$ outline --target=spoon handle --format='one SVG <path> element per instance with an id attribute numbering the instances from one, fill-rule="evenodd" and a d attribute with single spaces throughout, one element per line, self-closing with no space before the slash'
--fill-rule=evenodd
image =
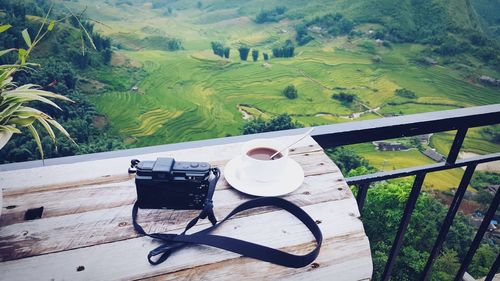
<path id="1" fill-rule="evenodd" d="M 270 159 L 274 159 L 273 158 L 284 150 L 287 149 L 293 145 L 297 143 L 303 139 L 307 136 L 313 131 L 314 127 L 312 127 L 298 139 L 292 143 L 278 151 L 272 155 L 271 154 Z"/>

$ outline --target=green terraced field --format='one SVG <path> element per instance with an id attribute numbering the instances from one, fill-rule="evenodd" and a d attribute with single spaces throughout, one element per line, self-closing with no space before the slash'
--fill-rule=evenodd
<path id="1" fill-rule="evenodd" d="M 346 107 L 330 97 L 336 86 L 357 95 L 360 101 L 373 108 L 380 107 L 383 114 L 408 114 L 500 102 L 500 98 L 494 90 L 479 87 L 462 81 L 438 67 L 427 68 L 411 66 L 372 64 L 368 55 L 358 52 L 316 50 L 315 52 L 307 49 L 292 59 L 272 59 L 267 66 L 259 62 L 242 62 L 233 56 L 230 61 L 218 58 L 208 51 L 181 51 L 177 52 L 147 51 L 121 51 L 124 55 L 141 64 L 148 75 L 138 84 L 140 91 L 112 92 L 92 97 L 99 111 L 105 113 L 115 133 L 125 137 L 134 138 L 137 146 L 151 145 L 240 134 L 244 122 L 242 113 L 238 111 L 238 104 L 248 105 L 269 116 L 287 112 L 305 125 L 322 124 L 352 121 L 346 118 L 352 113 L 363 109 Z M 415 101 L 394 97 L 394 90 L 403 87 L 411 89 L 419 96 Z M 287 84 L 294 84 L 299 92 L 299 98 L 291 101 L 281 95 L 281 91 Z M 355 120 L 379 117 L 374 114 L 366 114 Z M 392 101 L 398 105 L 386 105 Z"/>
<path id="2" fill-rule="evenodd" d="M 331 98 L 332 93 L 343 91 L 355 94 L 360 102 L 372 108 L 380 108 L 378 112 L 385 115 L 409 114 L 489 104 L 500 103 L 500 94 L 498 89 L 468 82 L 460 71 L 440 65 L 424 67 L 414 62 L 425 46 L 415 44 L 394 44 L 392 48 L 377 46 L 374 51 L 382 59 L 378 64 L 372 61 L 373 54 L 355 46 L 369 39 L 361 38 L 350 40 L 345 37 L 316 40 L 305 46 L 296 48 L 294 58 L 286 59 L 272 58 L 267 65 L 263 63 L 262 52 L 271 53 L 272 46 L 294 37 L 294 26 L 299 20 L 288 20 L 258 25 L 251 20 L 261 8 L 273 8 L 280 1 L 256 1 L 259 5 L 241 2 L 236 9 L 233 3 L 218 0 L 204 1 L 204 10 L 197 9 L 190 1 L 173 2 L 174 12 L 170 15 L 162 15 L 163 10 L 152 9 L 150 4 L 113 6 L 96 0 L 88 2 L 87 12 L 97 20 L 104 22 L 106 26 L 96 26 L 99 31 L 109 36 L 125 49 L 115 51 L 115 55 L 125 58 L 141 68 L 145 74 L 125 70 L 95 73 L 96 79 L 116 89 L 90 97 L 100 112 L 107 117 L 112 133 L 122 138 L 129 147 L 136 147 L 228 136 L 241 134 L 244 121 L 242 109 L 248 114 L 268 118 L 285 112 L 306 126 L 345 122 L 381 117 L 373 113 L 364 114 L 352 119 L 349 115 L 366 110 L 360 105 L 346 106 Z M 153 50 L 141 40 L 150 35 L 181 38 L 184 49 L 176 52 Z M 309 13 L 309 17 L 320 13 L 323 1 L 313 0 L 303 6 L 301 1 L 286 2 L 291 14 Z M 258 62 L 240 61 L 236 48 L 243 43 L 260 50 Z M 499 147 L 484 140 L 479 136 L 464 146 L 474 152 L 499 151 Z M 210 41 L 220 41 L 231 48 L 230 60 L 222 59 L 212 54 Z M 341 1 L 329 1 L 330 8 L 340 8 L 346 16 L 358 17 L 354 10 L 348 9 L 352 3 Z M 450 141 L 450 135 L 437 133 L 431 142 L 440 151 L 445 150 Z M 281 95 L 282 88 L 293 83 L 299 91 L 298 99 L 290 100 Z M 399 88 L 406 88 L 416 92 L 417 99 L 408 99 L 394 96 L 394 91 Z M 128 86 L 138 85 L 139 91 L 126 90 L 128 74 Z M 359 30 L 364 31 L 377 25 L 360 25 Z M 77 7 L 78 3 L 73 2 L 68 4 Z"/>

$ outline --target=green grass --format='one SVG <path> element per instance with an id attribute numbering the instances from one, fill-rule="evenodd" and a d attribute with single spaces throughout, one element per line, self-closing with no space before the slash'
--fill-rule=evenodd
<path id="1" fill-rule="evenodd" d="M 387 171 L 410 167 L 427 165 L 437 163 L 424 155 L 416 149 L 413 149 L 405 151 L 377 151 L 372 144 L 361 144 L 359 145 L 353 145 L 349 147 L 363 157 L 368 160 L 371 165 L 380 170 Z M 463 174 L 463 170 L 458 168 L 450 170 L 431 173 L 427 175 L 424 184 L 425 188 L 445 191 L 457 187 Z"/>
<path id="2" fill-rule="evenodd" d="M 296 49 L 296 57 L 289 59 L 271 59 L 268 66 L 262 66 L 262 52 L 270 53 L 273 46 L 294 37 L 294 27 L 298 20 L 285 20 L 278 23 L 256 24 L 251 19 L 262 9 L 268 9 L 283 4 L 279 1 L 227 1 L 217 0 L 203 1 L 203 9 L 197 9 L 193 1 L 176 1 L 168 4 L 173 10 L 172 15 L 163 16 L 164 9 L 152 9 L 148 3 L 143 4 L 114 6 L 101 1 L 86 1 L 88 15 L 104 22 L 106 26 L 96 24 L 96 28 L 130 51 L 115 51 L 142 67 L 141 71 L 129 71 L 123 67 L 97 71 L 93 74 L 97 80 L 110 86 L 106 93 L 90 97 L 100 112 L 107 116 L 112 133 L 123 138 L 130 147 L 163 144 L 241 134 L 244 121 L 237 107 L 241 104 L 250 105 L 250 114 L 259 115 L 262 111 L 265 118 L 286 112 L 306 126 L 354 121 L 348 118 L 352 113 L 362 111 L 358 106 L 345 106 L 331 98 L 332 93 L 343 91 L 355 94 L 359 101 L 373 108 L 380 107 L 380 113 L 388 115 L 417 113 L 496 103 L 500 103 L 498 89 L 476 85 L 464 80 L 460 71 L 441 66 L 424 67 L 413 63 L 426 47 L 418 44 L 394 44 L 393 48 L 377 47 L 375 51 L 381 58 L 381 63 L 372 63 L 372 55 L 355 46 L 368 39 L 359 37 L 350 43 L 346 37 L 316 41 Z M 371 1 L 354 4 L 350 1 L 295 1 L 287 1 L 289 15 L 308 18 L 323 14 L 325 5 L 352 18 L 360 17 L 359 9 Z M 181 38 L 184 50 L 176 52 L 153 51 L 141 41 L 144 37 L 154 35 Z M 240 62 L 236 48 L 243 43 L 259 50 L 261 54 L 258 62 Z M 210 41 L 220 41 L 232 48 L 229 62 L 211 54 Z M 499 151 L 498 147 L 478 137 L 467 146 L 478 151 Z M 297 99 L 289 100 L 281 95 L 282 88 L 293 83 L 300 93 Z M 451 140 L 447 134 L 437 134 L 432 143 L 441 152 Z M 395 97 L 394 91 L 399 88 L 406 88 L 415 92 L 418 98 L 414 100 Z M 366 114 L 354 120 L 380 118 L 374 114 Z M 358 29 L 366 31 L 379 25 L 363 25 Z M 405 163 L 404 157 L 394 156 L 397 165 Z M 129 91 L 130 86 L 139 85 L 139 93 Z M 78 3 L 71 2 L 67 4 L 75 8 Z"/>
<path id="3" fill-rule="evenodd" d="M 491 142 L 484 139 L 480 132 L 482 128 L 472 128 L 468 130 L 468 131 L 462 147 L 461 151 L 472 152 L 477 154 L 481 154 L 498 153 L 500 150 L 500 145 Z M 447 155 L 451 147 L 451 145 L 455 136 L 455 132 L 445 132 L 434 134 L 431 138 L 431 145 L 439 152 L 444 155 Z"/>

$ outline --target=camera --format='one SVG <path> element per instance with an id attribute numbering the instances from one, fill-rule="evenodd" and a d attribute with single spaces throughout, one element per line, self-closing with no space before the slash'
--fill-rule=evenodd
<path id="1" fill-rule="evenodd" d="M 137 195 L 137 201 L 139 208 L 152 209 L 203 209 L 206 198 L 208 193 L 210 181 L 211 167 L 209 163 L 203 162 L 178 162 L 171 158 L 157 158 L 157 161 L 144 161 L 132 160 L 132 168 L 136 168 L 136 173 L 135 180 Z"/>

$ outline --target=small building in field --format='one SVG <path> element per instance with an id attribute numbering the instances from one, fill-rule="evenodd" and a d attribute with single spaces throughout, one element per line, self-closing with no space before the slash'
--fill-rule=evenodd
<path id="1" fill-rule="evenodd" d="M 444 156 L 432 149 L 427 149 L 422 153 L 433 160 L 437 162 L 441 162 L 444 161 Z"/>
<path id="2" fill-rule="evenodd" d="M 408 149 L 406 146 L 400 143 L 396 142 L 386 142 L 380 141 L 382 142 L 373 142 L 377 149 L 381 151 L 399 151 Z"/>
<path id="3" fill-rule="evenodd" d="M 426 142 L 428 143 L 430 138 L 432 134 L 422 134 L 424 135 L 419 135 L 415 137 L 421 142 Z"/>
<path id="4" fill-rule="evenodd" d="M 487 84 L 489 84 L 495 86 L 500 86 L 500 79 L 496 79 L 485 75 L 483 75 L 479 77 L 480 82 Z"/>
<path id="5" fill-rule="evenodd" d="M 308 30 L 314 33 L 322 33 L 323 31 L 323 29 L 321 27 L 317 26 L 312 26 L 308 28 Z"/>

